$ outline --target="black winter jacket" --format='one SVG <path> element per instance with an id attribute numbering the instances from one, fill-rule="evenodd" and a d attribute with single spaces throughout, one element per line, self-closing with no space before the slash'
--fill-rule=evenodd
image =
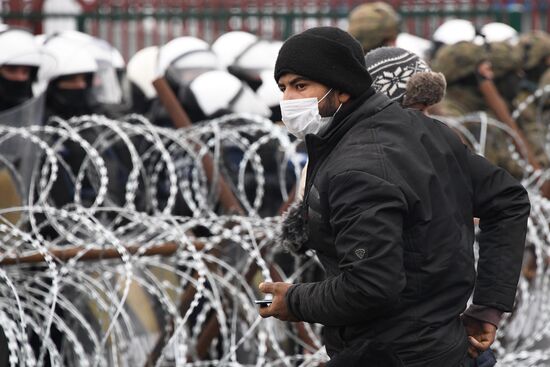
<path id="1" fill-rule="evenodd" d="M 335 121 L 323 136 L 306 135 L 309 160 L 304 203 L 309 238 L 306 246 L 315 250 L 326 272 L 326 281 L 296 284 L 289 289 L 286 300 L 290 311 L 301 320 L 325 325 L 324 338 L 328 353 L 333 356 L 349 346 L 368 341 L 391 348 L 407 366 L 457 366 L 467 350 L 467 337 L 459 317 L 464 310 L 475 284 L 473 303 L 508 311 L 512 309 L 521 266 L 530 204 L 525 189 L 507 173 L 465 147 L 455 132 L 442 123 L 413 110 L 405 110 L 382 95 L 369 92 L 343 110 L 344 118 Z M 474 217 L 480 218 L 480 254 L 477 276 L 474 267 Z"/>

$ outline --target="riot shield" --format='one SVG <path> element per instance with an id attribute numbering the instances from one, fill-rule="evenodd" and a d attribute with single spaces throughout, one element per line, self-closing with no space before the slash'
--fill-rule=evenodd
<path id="1" fill-rule="evenodd" d="M 28 202 L 30 186 L 33 171 L 40 161 L 40 154 L 39 147 L 28 138 L 15 131 L 2 130 L 0 134 L 0 170 L 8 171 L 11 177 L 23 204 Z M 0 112 L 0 127 L 5 127 L 24 128 L 33 125 L 42 125 L 43 121 L 45 94 L 39 96 L 31 99 L 20 105 L 10 109 Z"/>

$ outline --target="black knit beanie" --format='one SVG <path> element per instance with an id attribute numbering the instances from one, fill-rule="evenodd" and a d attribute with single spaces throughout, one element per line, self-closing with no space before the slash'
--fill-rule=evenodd
<path id="1" fill-rule="evenodd" d="M 350 94 L 353 98 L 362 94 L 372 85 L 372 80 L 366 69 L 363 50 L 359 42 L 346 32 L 336 27 L 315 27 L 307 30 L 288 39 L 280 49 L 276 63 L 274 76 L 277 83 L 281 76 L 288 73 L 296 74 L 335 89 Z"/>

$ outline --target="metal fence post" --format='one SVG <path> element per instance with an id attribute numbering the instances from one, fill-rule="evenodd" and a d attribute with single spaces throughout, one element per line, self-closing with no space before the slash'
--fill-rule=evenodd
<path id="1" fill-rule="evenodd" d="M 294 18 L 292 14 L 291 13 L 287 13 L 281 18 L 284 22 L 284 26 L 282 27 L 283 31 L 282 37 L 284 41 L 285 40 L 291 36 L 294 32 L 293 31 L 293 24 Z"/>
<path id="2" fill-rule="evenodd" d="M 517 30 L 518 32 L 522 32 L 522 20 L 524 7 L 523 4 L 515 3 L 517 4 L 511 4 L 509 7 L 509 22 L 510 26 Z"/>
<path id="3" fill-rule="evenodd" d="M 81 32 L 85 33 L 85 27 L 86 15 L 85 13 L 81 13 L 76 16 L 77 30 Z"/>

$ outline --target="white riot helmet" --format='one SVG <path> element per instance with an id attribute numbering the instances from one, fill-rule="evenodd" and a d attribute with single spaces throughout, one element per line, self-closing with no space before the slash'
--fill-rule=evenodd
<path id="1" fill-rule="evenodd" d="M 193 80 L 187 87 L 182 90 L 183 95 L 178 96 L 184 108 L 191 118 L 193 122 L 216 117 L 228 113 L 249 113 L 259 115 L 266 117 L 270 116 L 270 110 L 247 85 L 234 76 L 224 71 L 215 70 L 207 72 L 202 74 Z"/>
<path id="2" fill-rule="evenodd" d="M 432 46 L 432 42 L 426 39 L 407 33 L 401 32 L 397 37 L 395 46 L 403 49 L 418 55 L 421 59 L 426 60 L 429 58 L 429 53 Z"/>
<path id="3" fill-rule="evenodd" d="M 4 110 L 18 105 L 33 97 L 32 86 L 36 80 L 37 72 L 42 62 L 42 58 L 40 49 L 31 33 L 23 29 L 3 27 L 0 31 L 0 48 L 2 51 L 0 54 L 0 67 L 4 68 L 0 77 L 0 109 Z M 15 70 L 9 71 L 14 68 L 25 67 L 24 73 L 20 74 Z"/>
<path id="4" fill-rule="evenodd" d="M 234 63 L 236 59 L 248 49 L 258 42 L 258 37 L 250 33 L 239 31 L 233 31 L 221 35 L 212 45 L 212 49 L 218 56 L 222 64 L 226 68 Z"/>
<path id="5" fill-rule="evenodd" d="M 35 41 L 34 36 L 29 32 L 25 30 L 16 28 L 5 28 L 0 31 L 0 48 L 2 51 L 0 54 L 0 65 L 8 64 L 9 65 L 20 65 L 39 68 L 42 60 L 39 46 Z"/>
<path id="6" fill-rule="evenodd" d="M 495 42 L 502 42 L 507 41 L 513 44 L 517 44 L 519 35 L 517 31 L 512 27 L 504 23 L 498 22 L 494 22 L 484 25 L 481 29 L 481 33 L 484 35 L 486 42 L 492 43 Z"/>
<path id="7" fill-rule="evenodd" d="M 247 83 L 253 90 L 257 91 L 263 82 L 261 75 L 262 72 L 268 70 L 272 71 L 275 67 L 275 62 L 283 42 L 279 41 L 272 41 L 260 40 L 237 57 L 232 65 L 228 66 L 228 69 L 231 73 Z"/>
<path id="8" fill-rule="evenodd" d="M 132 105 L 133 103 L 132 111 L 139 113 L 146 113 L 149 109 L 152 101 L 157 95 L 156 91 L 152 83 L 157 78 L 156 69 L 159 51 L 159 47 L 155 46 L 151 46 L 140 50 L 134 54 L 127 64 L 127 77 L 130 83 L 131 94 Z"/>
<path id="9" fill-rule="evenodd" d="M 172 86 L 176 89 L 182 85 L 186 85 L 197 76 L 208 71 L 220 69 L 220 63 L 215 53 L 211 50 L 209 45 L 204 41 L 194 37 L 186 37 L 175 38 L 160 48 L 158 57 L 157 70 L 157 77 L 164 76 Z"/>
<path id="10" fill-rule="evenodd" d="M 54 36 L 45 40 L 43 47 L 43 52 L 47 55 L 49 59 L 53 60 L 53 66 L 48 65 L 39 72 L 39 78 L 44 81 L 49 82 L 57 78 L 64 76 L 78 74 L 93 74 L 98 70 L 97 63 L 92 55 L 89 51 L 88 45 L 69 39 Z"/>
<path id="11" fill-rule="evenodd" d="M 477 34 L 476 29 L 472 22 L 464 19 L 452 19 L 447 21 L 442 24 L 434 31 L 433 36 L 433 41 L 446 45 L 450 45 L 455 44 L 462 41 L 473 42 Z"/>
<path id="12" fill-rule="evenodd" d="M 282 41 L 275 41 L 259 40 L 241 53 L 235 58 L 230 66 L 233 66 L 249 70 L 273 70 L 275 66 L 275 62 L 279 51 L 283 43 Z"/>
<path id="13" fill-rule="evenodd" d="M 123 87 L 121 79 L 119 78 L 120 70 L 124 70 L 124 61 L 118 50 L 106 41 L 78 31 L 70 30 L 54 34 L 54 37 L 64 38 L 86 46 L 89 52 L 94 58 L 97 64 L 97 71 L 95 72 L 94 91 L 98 102 L 108 105 L 116 105 L 122 103 L 123 99 Z"/>
<path id="14" fill-rule="evenodd" d="M 53 64 L 40 69 L 39 78 L 43 83 L 47 84 L 46 101 L 47 107 L 55 114 L 65 118 L 95 112 L 97 102 L 93 88 L 94 75 L 98 69 L 97 62 L 93 56 L 89 51 L 89 45 L 69 38 L 53 36 L 46 39 L 43 46 L 44 53 L 53 59 Z M 60 83 L 76 76 L 80 76 L 84 78 L 86 82 L 84 88 L 71 89 L 67 89 L 60 87 Z"/>
<path id="15" fill-rule="evenodd" d="M 433 35 L 433 42 L 431 52 L 431 57 L 433 58 L 441 46 L 446 45 L 453 45 L 462 42 L 471 42 L 481 47 L 485 42 L 483 35 L 478 31 L 473 23 L 464 19 L 451 19 L 440 25 L 435 31 Z"/>
<path id="16" fill-rule="evenodd" d="M 274 73 L 274 70 L 265 70 L 260 73 L 260 77 L 262 81 L 261 85 L 256 92 L 259 98 L 270 108 L 271 112 L 270 119 L 275 122 L 282 121 L 280 106 L 280 102 L 282 99 L 282 93 L 273 77 Z"/>
<path id="17" fill-rule="evenodd" d="M 265 70 L 274 70 L 276 58 L 283 42 L 279 41 L 271 41 L 263 40 L 249 33 L 239 31 L 235 31 L 220 36 L 214 43 L 212 47 L 227 69 L 231 73 L 247 83 L 253 90 L 258 90 L 262 83 L 261 72 Z"/>

